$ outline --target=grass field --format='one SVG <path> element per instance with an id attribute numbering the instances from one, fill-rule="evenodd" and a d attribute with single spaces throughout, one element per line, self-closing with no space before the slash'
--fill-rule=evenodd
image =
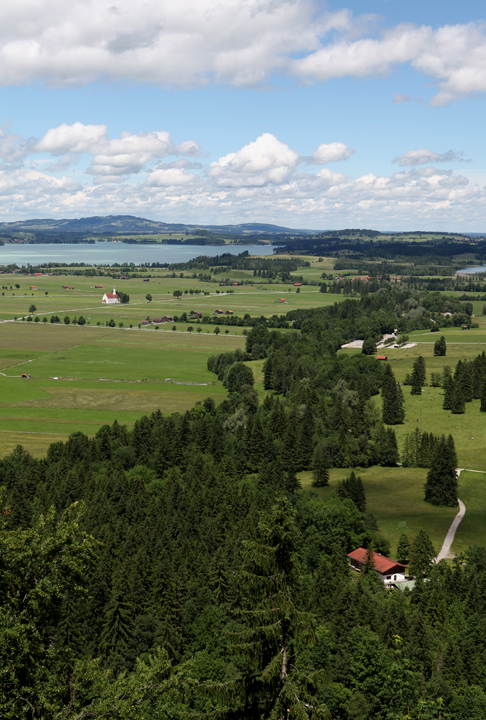
<path id="1" fill-rule="evenodd" d="M 19 442 L 32 449 L 33 454 L 42 455 L 51 442 L 79 430 L 93 435 L 101 425 L 117 420 L 130 426 L 142 414 L 160 409 L 164 412 L 184 411 L 209 395 L 219 402 L 226 395 L 226 391 L 205 366 L 209 355 L 244 347 L 244 338 L 227 335 L 151 332 L 106 328 L 8 322 L 0 325 L 0 452 L 5 455 Z M 196 385 L 181 385 L 165 381 L 169 378 L 180 383 L 201 383 Z M 21 380 L 21 373 L 31 374 L 31 380 Z"/>

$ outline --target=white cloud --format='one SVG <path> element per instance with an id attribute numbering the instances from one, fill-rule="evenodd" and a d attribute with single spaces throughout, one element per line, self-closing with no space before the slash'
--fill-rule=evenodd
<path id="1" fill-rule="evenodd" d="M 434 80 L 439 88 L 431 103 L 441 106 L 461 97 L 486 92 L 486 24 L 481 22 L 435 27 L 403 24 L 380 31 L 378 21 L 367 16 L 353 16 L 349 10 L 322 12 L 322 2 L 314 0 L 180 0 L 176 3 L 135 3 L 127 0 L 73 0 L 67 3 L 60 0 L 19 0 L 0 5 L 0 85 L 42 82 L 52 85 L 78 85 L 98 80 L 144 82 L 165 85 L 193 86 L 215 82 L 242 86 L 268 83 L 275 73 L 293 76 L 304 82 L 324 82 L 332 78 L 380 75 L 406 63 Z M 395 102 L 404 102 L 407 94 L 395 95 Z"/>
<path id="2" fill-rule="evenodd" d="M 57 127 L 49 129 L 42 139 L 35 145 L 35 150 L 39 152 L 46 152 L 56 156 L 68 153 L 83 153 L 92 151 L 93 148 L 106 139 L 107 129 L 106 125 L 85 125 L 80 122 L 76 122 L 70 126 L 65 123 Z"/>
<path id="3" fill-rule="evenodd" d="M 183 186 L 191 184 L 197 180 L 197 176 L 183 169 L 159 167 L 149 174 L 146 182 L 148 186 L 155 187 L 166 187 Z"/>
<path id="4" fill-rule="evenodd" d="M 229 154 L 212 163 L 209 170 L 209 175 L 220 186 L 234 187 L 253 186 L 259 187 L 269 184 L 282 184 L 287 180 L 297 164 L 299 157 L 297 152 L 291 149 L 270 133 L 263 133 L 257 140 L 246 145 L 237 152 Z"/>
<path id="5" fill-rule="evenodd" d="M 481 179 L 422 164 L 422 159 L 438 155 L 439 162 L 448 155 L 421 149 L 399 157 L 406 160 L 397 173 L 380 176 L 368 171 L 356 179 L 310 163 L 306 172 L 302 172 L 302 158 L 297 151 L 268 133 L 210 164 L 192 160 L 191 148 L 201 155 L 195 143 L 182 144 L 191 159 L 177 155 L 181 146 L 173 144 L 167 132 L 124 134 L 111 140 L 107 131 L 94 137 L 90 153 L 100 170 L 100 175 L 79 182 L 60 166 L 66 158 L 80 158 L 79 153 L 56 154 L 63 150 L 80 146 L 85 136 L 78 126 L 77 133 L 46 133 L 56 164 L 50 169 L 46 167 L 44 144 L 26 141 L 13 134 L 15 143 L 27 149 L 25 159 L 0 169 L 0 217 L 6 220 L 40 216 L 67 217 L 103 214 L 131 213 L 165 220 L 210 223 L 241 222 L 258 219 L 294 227 L 332 227 L 363 226 L 401 229 L 409 227 L 411 217 L 416 228 L 479 230 L 483 227 L 486 190 Z M 321 151 L 321 160 L 342 157 L 351 151 L 346 144 L 324 143 L 317 149 L 343 145 L 335 153 Z M 146 171 L 127 180 L 127 168 Z M 8 147 L 9 132 L 4 133 Z M 412 159 L 417 165 L 409 166 Z"/>
<path id="6" fill-rule="evenodd" d="M 327 144 L 320 144 L 316 151 L 313 154 L 311 158 L 306 158 L 306 161 L 312 164 L 320 165 L 324 165 L 330 162 L 336 162 L 348 159 L 356 151 L 340 141 Z"/>
<path id="7" fill-rule="evenodd" d="M 52 169 L 62 170 L 72 164 L 74 154 L 88 154 L 93 156 L 87 173 L 110 178 L 128 174 L 138 173 L 154 160 L 161 159 L 169 155 L 187 155 L 195 158 L 201 153 L 198 144 L 190 140 L 174 145 L 168 132 L 164 131 L 144 132 L 137 134 L 123 132 L 119 138 L 109 139 L 105 125 L 87 125 L 77 122 L 71 125 L 63 124 L 56 128 L 49 129 L 44 136 L 34 147 L 35 151 L 49 153 L 55 156 L 64 156 Z"/>
<path id="8" fill-rule="evenodd" d="M 400 156 L 395 157 L 392 162 L 397 163 L 401 166 L 414 166 L 432 163 L 457 162 L 470 162 L 464 156 L 464 152 L 455 152 L 451 150 L 441 154 L 432 151 L 426 148 L 420 148 L 422 149 L 408 151 Z"/>

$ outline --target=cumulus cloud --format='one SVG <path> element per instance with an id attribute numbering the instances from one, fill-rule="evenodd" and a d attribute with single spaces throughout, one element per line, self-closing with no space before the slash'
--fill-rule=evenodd
<path id="1" fill-rule="evenodd" d="M 448 153 L 440 154 L 427 150 L 413 151 L 415 165 L 397 159 L 401 167 L 392 175 L 377 175 L 370 171 L 354 178 L 310 162 L 302 172 L 302 155 L 268 132 L 205 167 L 202 156 L 196 163 L 190 153 L 196 143 L 182 144 L 189 154 L 186 158 L 177 154 L 181 146 L 173 143 L 168 132 L 123 134 L 118 138 L 110 138 L 107 130 L 94 134 L 75 126 L 73 131 L 47 133 L 41 141 L 30 142 L 14 135 L 15 142 L 26 149 L 25 159 L 0 168 L 0 217 L 6 220 L 38 216 L 69 217 L 103 214 L 132 213 L 166 220 L 216 223 L 252 221 L 256 219 L 296 227 L 368 226 L 380 228 L 407 228 L 411 218 L 423 228 L 473 230 L 482 227 L 486 190 L 480 181 L 437 166 Z M 101 168 L 100 174 L 80 182 L 60 167 L 65 158 L 81 159 L 86 154 L 72 151 L 60 156 L 61 151 L 83 148 L 86 137 L 94 142 L 88 152 Z M 318 149 L 321 161 L 343 158 L 351 149 L 343 143 L 323 143 Z M 56 159 L 55 170 L 46 169 L 46 152 Z M 139 170 L 138 175 L 122 174 L 122 168 Z M 427 156 L 427 164 L 416 160 Z"/>
<path id="2" fill-rule="evenodd" d="M 24 84 L 42 82 L 53 85 L 75 85 L 101 80 L 144 82 L 166 85 L 194 86 L 214 82 L 242 86 L 268 83 L 276 72 L 305 82 L 321 82 L 340 77 L 365 77 L 387 73 L 398 65 L 409 64 L 419 72 L 432 78 L 439 87 L 431 103 L 441 106 L 461 97 L 486 92 L 486 24 L 481 22 L 435 27 L 403 24 L 381 30 L 377 20 L 370 24 L 368 16 L 355 16 L 348 10 L 322 11 L 322 2 L 311 0 L 180 0 L 176 3 L 136 3 L 124 0 L 72 0 L 68 3 L 57 0 L 19 0 L 0 5 L 0 84 Z M 396 95 L 396 102 L 403 102 L 407 95 Z"/>
<path id="3" fill-rule="evenodd" d="M 49 129 L 44 136 L 34 147 L 34 151 L 64 157 L 50 169 L 64 169 L 72 164 L 75 154 L 89 154 L 93 156 L 87 173 L 111 179 L 118 176 L 140 172 L 150 163 L 170 155 L 184 155 L 196 157 L 201 153 L 197 143 L 189 139 L 175 146 L 168 131 L 143 132 L 136 134 L 124 131 L 119 138 L 109 139 L 106 125 L 87 125 L 77 122 L 71 125 L 63 124 L 56 128 Z"/>
<path id="4" fill-rule="evenodd" d="M 298 153 L 287 146 L 270 133 L 265 133 L 255 141 L 246 145 L 237 152 L 229 154 L 212 163 L 208 174 L 218 185 L 232 187 L 255 186 L 261 186 L 269 184 L 282 184 L 288 179 L 295 168 L 299 159 Z"/>
<path id="5" fill-rule="evenodd" d="M 411 150 L 401 155 L 394 158 L 392 162 L 397 163 L 402 167 L 409 166 L 414 166 L 433 163 L 464 162 L 471 162 L 465 157 L 463 152 L 455 152 L 451 150 L 444 153 L 436 153 L 426 148 L 422 148 L 417 150 Z"/>
<path id="6" fill-rule="evenodd" d="M 62 155 L 68 153 L 82 153 L 89 152 L 102 141 L 106 140 L 107 132 L 107 127 L 104 125 L 85 125 L 80 122 L 76 122 L 70 126 L 65 123 L 57 127 L 49 129 L 42 139 L 35 145 L 35 150 L 39 152 L 45 152 L 55 155 Z"/>
<path id="7" fill-rule="evenodd" d="M 397 65 L 410 64 L 418 71 L 435 79 L 440 89 L 431 101 L 433 105 L 445 105 L 463 96 L 486 92 L 486 24 L 481 22 L 471 23 L 436 28 L 403 24 L 384 30 L 378 38 L 363 37 L 351 40 L 344 38 L 323 45 L 318 49 L 292 62 L 292 72 L 297 76 L 305 78 L 309 81 L 326 81 L 332 78 L 345 77 L 364 77 L 381 75 L 389 72 Z"/>
<path id="8" fill-rule="evenodd" d="M 356 151 L 340 141 L 327 144 L 320 144 L 316 151 L 312 155 L 310 158 L 304 158 L 309 164 L 324 165 L 330 162 L 336 162 L 348 159 Z"/>

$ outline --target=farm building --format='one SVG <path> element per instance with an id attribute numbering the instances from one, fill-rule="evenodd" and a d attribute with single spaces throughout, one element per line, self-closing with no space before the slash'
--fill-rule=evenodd
<path id="1" fill-rule="evenodd" d="M 95 285 L 95 287 L 94 285 L 95 289 L 103 289 L 104 286 L 102 285 Z"/>
<path id="2" fill-rule="evenodd" d="M 398 581 L 402 581 L 406 579 L 406 566 L 391 559 L 379 553 L 373 552 L 372 555 L 375 570 L 386 585 L 390 585 Z M 347 555 L 351 562 L 351 566 L 360 571 L 366 562 L 366 549 L 362 548 L 358 548 Z"/>
<path id="3" fill-rule="evenodd" d="M 223 310 L 221 309 L 217 309 L 216 311 L 215 309 L 215 314 L 219 314 L 217 315 L 223 314 Z"/>
<path id="4" fill-rule="evenodd" d="M 36 290 L 39 288 L 36 286 L 30 286 L 30 289 L 32 290 Z"/>
<path id="5" fill-rule="evenodd" d="M 377 355 L 376 359 L 378 360 L 385 361 L 387 360 L 387 356 L 385 355 Z"/>
<path id="6" fill-rule="evenodd" d="M 300 287 L 302 284 L 300 282 L 296 282 L 295 281 L 294 286 Z"/>
<path id="7" fill-rule="evenodd" d="M 72 286 L 67 285 L 63 285 L 62 288 L 65 289 L 74 289 L 74 287 Z"/>
<path id="8" fill-rule="evenodd" d="M 121 302 L 120 298 L 116 292 L 116 288 L 113 288 L 113 293 L 106 293 L 103 295 L 102 302 L 104 304 L 116 304 Z"/>

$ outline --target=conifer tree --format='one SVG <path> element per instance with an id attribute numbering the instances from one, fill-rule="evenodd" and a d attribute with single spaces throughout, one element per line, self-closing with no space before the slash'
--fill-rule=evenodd
<path id="1" fill-rule="evenodd" d="M 446 344 L 445 337 L 441 335 L 440 339 L 435 342 L 434 347 L 434 356 L 445 356 L 446 354 Z"/>
<path id="2" fill-rule="evenodd" d="M 312 485 L 315 487 L 323 487 L 329 485 L 329 460 L 327 452 L 323 444 L 319 442 L 315 447 L 312 459 L 313 479 Z"/>
<path id="3" fill-rule="evenodd" d="M 454 414 L 461 414 L 465 412 L 465 400 L 463 392 L 463 387 L 460 380 L 454 383 L 454 389 L 452 397 L 450 410 Z"/>
<path id="4" fill-rule="evenodd" d="M 402 390 L 396 381 L 392 369 L 388 363 L 385 368 L 382 385 L 382 393 L 383 401 L 382 418 L 384 423 L 392 425 L 403 423 L 405 415 L 403 405 L 404 403 Z"/>
<path id="5" fill-rule="evenodd" d="M 405 562 L 409 559 L 410 549 L 410 541 L 408 536 L 406 533 L 402 533 L 399 538 L 397 546 L 397 550 L 396 557 L 399 562 Z"/>
<path id="6" fill-rule="evenodd" d="M 416 395 L 421 394 L 421 388 L 425 383 L 426 377 L 425 362 L 422 356 L 420 356 L 414 361 L 412 370 L 411 381 L 412 387 L 411 394 Z"/>
<path id="7" fill-rule="evenodd" d="M 451 410 L 453 402 L 455 384 L 453 379 L 450 375 L 445 379 L 445 383 L 443 386 L 445 391 L 443 405 L 443 409 L 447 410 Z"/>
<path id="8" fill-rule="evenodd" d="M 457 487 L 456 460 L 452 437 L 447 439 L 442 435 L 437 446 L 432 459 L 432 464 L 427 476 L 425 487 L 425 495 L 424 499 L 432 504 L 441 506 L 441 505 L 453 507 L 457 505 Z"/>
<path id="9" fill-rule="evenodd" d="M 413 539 L 410 548 L 410 562 L 408 572 L 412 575 L 422 577 L 428 570 L 436 554 L 431 541 L 427 533 L 422 528 Z"/>
<path id="10" fill-rule="evenodd" d="M 481 392 L 481 396 L 480 411 L 482 412 L 486 412 L 486 378 L 483 382 L 483 384 Z"/>

